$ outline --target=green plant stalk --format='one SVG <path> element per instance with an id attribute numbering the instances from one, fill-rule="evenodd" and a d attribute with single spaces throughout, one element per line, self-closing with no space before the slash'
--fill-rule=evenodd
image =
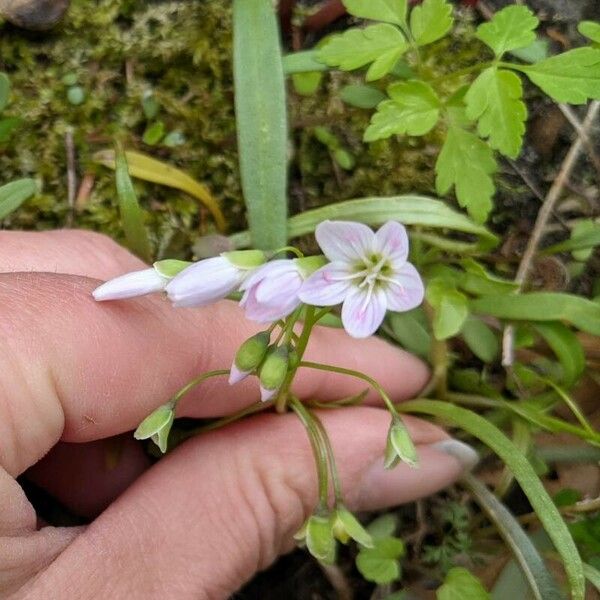
<path id="1" fill-rule="evenodd" d="M 330 473 L 336 504 L 343 504 L 343 497 L 339 475 L 332 445 L 326 430 L 322 422 L 319 417 L 307 409 L 307 411 L 311 416 L 321 436 L 324 445 L 326 449 L 328 458 Z"/>
<path id="2" fill-rule="evenodd" d="M 180 400 L 195 387 L 201 383 L 213 377 L 229 375 L 230 371 L 229 369 L 222 369 L 218 370 L 214 370 L 206 372 L 192 380 L 178 391 L 170 400 L 172 404 L 173 408 L 175 408 Z"/>
<path id="3" fill-rule="evenodd" d="M 324 445 L 318 428 L 306 407 L 296 397 L 289 397 L 289 404 L 301 421 L 307 432 L 310 440 L 314 455 L 317 469 L 319 501 L 317 511 L 324 512 L 328 511 L 329 499 L 329 486 L 327 450 Z"/>

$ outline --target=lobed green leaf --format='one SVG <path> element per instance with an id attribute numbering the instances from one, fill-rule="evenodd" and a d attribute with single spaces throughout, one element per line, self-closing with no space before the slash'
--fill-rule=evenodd
<path id="1" fill-rule="evenodd" d="M 422 46 L 429 44 L 442 38 L 449 32 L 453 24 L 452 12 L 453 10 L 452 5 L 445 0 L 424 0 L 421 4 L 414 7 L 410 16 L 410 26 L 412 35 L 417 45 Z"/>
<path id="2" fill-rule="evenodd" d="M 419 136 L 428 133 L 436 124 L 439 118 L 441 103 L 432 87 L 423 81 L 415 80 L 411 80 L 404 82 L 397 82 L 389 86 L 387 91 L 390 99 L 379 104 L 364 135 L 364 141 L 368 142 L 396 135 L 401 135 L 405 134 Z"/>
<path id="3" fill-rule="evenodd" d="M 525 47 L 534 42 L 536 38 L 534 31 L 540 22 L 528 7 L 521 5 L 511 5 L 497 12 L 489 22 L 481 24 L 477 29 L 477 37 L 492 49 L 498 57 L 511 50 Z"/>
<path id="4" fill-rule="evenodd" d="M 437 600 L 491 600 L 489 595 L 478 578 L 465 568 L 461 567 L 454 567 L 447 572 L 444 583 L 438 589 L 436 593 Z"/>
<path id="5" fill-rule="evenodd" d="M 406 23 L 407 5 L 407 0 L 343 0 L 343 3 L 349 13 L 354 16 L 370 20 L 381 21 L 398 25 L 403 25 Z"/>
<path id="6" fill-rule="evenodd" d="M 330 66 L 336 66 L 343 70 L 353 70 L 372 63 L 366 75 L 367 81 L 372 81 L 380 78 L 390 72 L 399 58 L 407 50 L 408 45 L 402 32 L 395 26 L 383 23 L 369 26 L 363 29 L 356 28 L 350 29 L 341 34 L 333 36 L 320 48 L 318 55 L 319 60 Z"/>
<path id="7" fill-rule="evenodd" d="M 492 207 L 492 197 L 495 191 L 495 186 L 491 175 L 496 172 L 497 165 L 491 148 L 474 134 L 459 127 L 451 125 L 436 164 L 436 189 L 439 194 L 444 195 L 454 186 L 457 199 L 460 205 L 465 207 L 475 221 L 481 223 L 485 221 Z"/>
<path id="8" fill-rule="evenodd" d="M 465 96 L 466 106 L 466 113 L 469 119 L 478 120 L 478 132 L 480 136 L 487 138 L 490 146 L 511 158 L 516 158 L 519 154 L 522 146 L 527 114 L 526 104 L 522 101 L 523 90 L 520 78 L 513 72 L 490 67 L 481 73 L 471 86 Z"/>
<path id="9" fill-rule="evenodd" d="M 600 49 L 584 47 L 571 50 L 531 65 L 510 65 L 525 73 L 530 80 L 556 101 L 574 104 L 582 104 L 591 99 L 600 99 Z"/>

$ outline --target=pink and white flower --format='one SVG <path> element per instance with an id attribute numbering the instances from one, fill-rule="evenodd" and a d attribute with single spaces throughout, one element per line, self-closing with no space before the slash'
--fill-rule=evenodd
<path id="1" fill-rule="evenodd" d="M 101 285 L 93 291 L 93 296 L 96 301 L 102 301 L 126 299 L 162 291 L 169 282 L 169 278 L 162 275 L 154 268 L 149 268 L 141 270 L 134 271 L 112 279 Z"/>
<path id="2" fill-rule="evenodd" d="M 324 254 L 331 262 L 315 272 L 303 283 L 299 296 L 303 303 L 319 306 L 331 306 L 343 303 L 341 317 L 345 329 L 351 337 L 364 338 L 373 334 L 380 326 L 387 310 L 396 311 L 407 311 L 420 305 L 424 296 L 424 285 L 415 267 L 407 261 L 409 245 L 407 233 L 403 225 L 394 221 L 388 221 L 375 233 L 364 224 L 344 221 L 325 221 L 316 228 L 316 239 Z"/>
<path id="3" fill-rule="evenodd" d="M 301 303 L 298 293 L 304 281 L 303 273 L 296 259 L 277 259 L 264 265 L 252 273 L 239 288 L 244 292 L 240 305 L 245 309 L 247 318 L 260 323 L 269 323 L 277 321 L 291 314 Z"/>

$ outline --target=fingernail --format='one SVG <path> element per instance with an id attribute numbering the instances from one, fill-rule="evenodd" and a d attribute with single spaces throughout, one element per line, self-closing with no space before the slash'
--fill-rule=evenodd
<path id="1" fill-rule="evenodd" d="M 435 443 L 430 446 L 434 449 L 440 451 L 455 458 L 463 467 L 464 471 L 470 471 L 477 465 L 480 459 L 479 455 L 475 449 L 469 445 L 456 439 L 450 438 Z"/>

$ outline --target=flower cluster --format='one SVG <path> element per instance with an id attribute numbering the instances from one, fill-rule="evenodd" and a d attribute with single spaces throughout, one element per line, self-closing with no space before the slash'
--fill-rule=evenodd
<path id="1" fill-rule="evenodd" d="M 262 323 L 274 323 L 290 315 L 303 304 L 321 307 L 342 305 L 341 316 L 343 326 L 349 335 L 358 338 L 369 337 L 379 328 L 387 311 L 407 311 L 422 303 L 424 292 L 422 281 L 414 266 L 407 261 L 409 245 L 405 228 L 397 222 L 389 221 L 376 232 L 360 222 L 325 221 L 316 228 L 316 238 L 324 256 L 268 260 L 265 253 L 255 250 L 225 252 L 219 256 L 194 263 L 170 260 L 160 261 L 151 268 L 127 274 L 107 282 L 94 291 L 94 298 L 99 301 L 128 298 L 164 291 L 175 307 L 195 307 L 208 305 L 238 292 L 243 294 L 240 303 L 249 319 Z"/>

